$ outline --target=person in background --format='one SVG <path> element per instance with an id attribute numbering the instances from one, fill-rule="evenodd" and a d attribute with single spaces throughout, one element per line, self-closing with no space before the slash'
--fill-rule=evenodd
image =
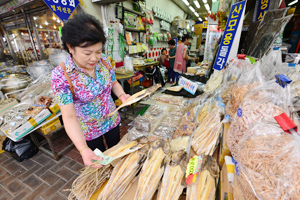
<path id="1" fill-rule="evenodd" d="M 183 35 L 182 39 L 182 43 L 177 46 L 175 58 L 174 67 L 176 83 L 179 79 L 180 74 L 185 73 L 187 65 L 186 64 L 188 60 L 194 60 L 194 59 L 188 56 L 188 46 L 187 46 L 189 42 L 190 36 L 186 34 L 187 35 Z"/>
<path id="2" fill-rule="evenodd" d="M 169 64 L 170 66 L 168 70 L 168 82 L 172 82 L 171 83 L 175 82 L 175 73 L 173 68 L 174 68 L 175 57 L 176 53 L 175 41 L 171 39 L 168 43 L 170 47 L 169 56 L 168 54 Z"/>
<path id="3" fill-rule="evenodd" d="M 202 41 L 199 47 L 199 61 L 202 62 L 204 58 L 205 45 L 205 41 Z"/>
<path id="4" fill-rule="evenodd" d="M 62 29 L 62 38 L 64 49 L 70 54 L 66 61 L 55 68 L 52 72 L 51 81 L 52 89 L 60 108 L 66 132 L 82 156 L 83 161 L 86 166 L 97 167 L 102 167 L 98 164 L 95 164 L 94 160 L 103 160 L 93 152 L 98 147 L 102 152 L 106 150 L 103 139 L 104 136 L 109 149 L 120 141 L 120 135 L 119 124 L 121 120 L 120 116 L 118 112 L 109 118 L 107 115 L 117 109 L 110 93 L 113 92 L 123 103 L 131 96 L 124 92 L 123 88 L 118 82 L 114 71 L 108 58 L 102 53 L 106 40 L 103 28 L 98 20 L 94 17 L 88 14 L 83 13 L 75 15 L 65 23 Z"/>
<path id="5" fill-rule="evenodd" d="M 161 50 L 161 54 L 159 60 L 159 64 L 160 66 L 164 66 L 165 59 L 167 59 L 167 54 L 166 56 L 167 52 L 166 48 L 164 48 Z"/>

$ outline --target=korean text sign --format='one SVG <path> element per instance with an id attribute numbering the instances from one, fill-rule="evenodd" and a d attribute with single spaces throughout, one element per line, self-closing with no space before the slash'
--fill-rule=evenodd
<path id="1" fill-rule="evenodd" d="M 269 8 L 270 2 L 272 0 L 258 0 L 258 4 L 256 18 L 255 22 L 256 21 L 260 21 L 262 20 L 265 13 Z"/>
<path id="2" fill-rule="evenodd" d="M 181 76 L 179 80 L 179 81 L 178 85 L 181 86 L 183 86 L 184 89 L 190 93 L 194 95 L 198 87 L 197 83 L 195 83 L 191 81 L 190 80 L 185 78 Z"/>
<path id="3" fill-rule="evenodd" d="M 238 28 L 242 17 L 243 15 L 245 4 L 246 1 L 242 1 L 232 5 L 230 13 L 222 39 L 214 65 L 214 69 L 221 70 L 222 70 L 226 63 L 228 59 L 234 40 Z"/>
<path id="4" fill-rule="evenodd" d="M 79 2 L 78 0 L 44 0 L 44 1 L 53 12 L 63 21 L 67 21 L 70 16 L 77 6 L 78 6 Z"/>

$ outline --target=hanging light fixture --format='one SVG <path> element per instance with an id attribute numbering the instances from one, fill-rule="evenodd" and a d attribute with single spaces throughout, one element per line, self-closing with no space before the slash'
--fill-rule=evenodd
<path id="1" fill-rule="evenodd" d="M 203 21 L 202 18 L 199 17 L 198 19 L 199 21 Z"/>
<path id="2" fill-rule="evenodd" d="M 208 5 L 207 3 L 205 4 L 204 5 L 207 11 L 211 10 L 210 9 L 209 3 Z"/>
<path id="3" fill-rule="evenodd" d="M 196 13 L 194 13 L 196 17 L 199 17 L 199 14 L 195 12 Z"/>
<path id="4" fill-rule="evenodd" d="M 56 20 L 56 18 L 54 14 L 52 19 L 55 20 Z"/>
<path id="5" fill-rule="evenodd" d="M 193 12 L 195 12 L 195 9 L 191 6 L 189 6 L 189 9 Z"/>
<path id="6" fill-rule="evenodd" d="M 196 7 L 199 8 L 200 8 L 200 5 L 198 1 L 199 0 L 195 0 L 193 1 Z"/>
<path id="7" fill-rule="evenodd" d="M 207 0 L 202 0 L 203 4 L 206 4 L 207 2 Z"/>
<path id="8" fill-rule="evenodd" d="M 56 29 L 57 28 L 54 24 L 53 28 Z"/>
<path id="9" fill-rule="evenodd" d="M 189 2 L 186 0 L 181 0 L 188 6 L 189 6 Z"/>
<path id="10" fill-rule="evenodd" d="M 46 26 L 49 24 L 46 20 L 45 23 Z"/>

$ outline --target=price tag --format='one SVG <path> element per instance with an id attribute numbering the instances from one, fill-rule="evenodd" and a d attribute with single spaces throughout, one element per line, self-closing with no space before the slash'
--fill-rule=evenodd
<path id="1" fill-rule="evenodd" d="M 198 174 L 201 167 L 202 162 L 202 158 L 200 156 L 194 155 L 190 160 L 187 166 L 185 178 L 186 178 L 185 182 L 188 186 L 189 185 L 195 182 Z"/>
<path id="2" fill-rule="evenodd" d="M 184 89 L 190 93 L 194 95 L 198 87 L 197 83 L 195 83 L 191 81 L 190 80 L 185 78 L 181 76 L 179 80 L 179 86 L 183 86 Z"/>

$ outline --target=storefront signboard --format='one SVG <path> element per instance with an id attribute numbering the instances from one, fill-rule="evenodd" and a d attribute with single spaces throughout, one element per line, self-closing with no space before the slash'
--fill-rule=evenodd
<path id="1" fill-rule="evenodd" d="M 237 54 L 242 27 L 245 9 L 246 1 L 242 1 L 235 4 L 231 7 L 230 15 L 229 16 L 226 26 L 218 52 L 216 58 L 214 65 L 214 69 L 218 70 L 222 70 L 227 62 L 227 60 L 234 58 Z"/>
<path id="2" fill-rule="evenodd" d="M 263 19 L 265 12 L 269 10 L 270 5 L 270 1 L 272 0 L 257 0 L 256 2 L 255 11 L 254 15 L 255 19 L 254 21 L 261 21 Z"/>
<path id="3" fill-rule="evenodd" d="M 34 0 L 13 0 L 1 6 L 0 7 L 0 14 L 2 14 L 9 11 L 14 9 L 20 6 L 33 1 Z"/>
<path id="4" fill-rule="evenodd" d="M 79 0 L 44 0 L 44 1 L 53 12 L 63 21 L 67 21 L 70 16 L 75 9 L 78 5 L 79 4 Z"/>

